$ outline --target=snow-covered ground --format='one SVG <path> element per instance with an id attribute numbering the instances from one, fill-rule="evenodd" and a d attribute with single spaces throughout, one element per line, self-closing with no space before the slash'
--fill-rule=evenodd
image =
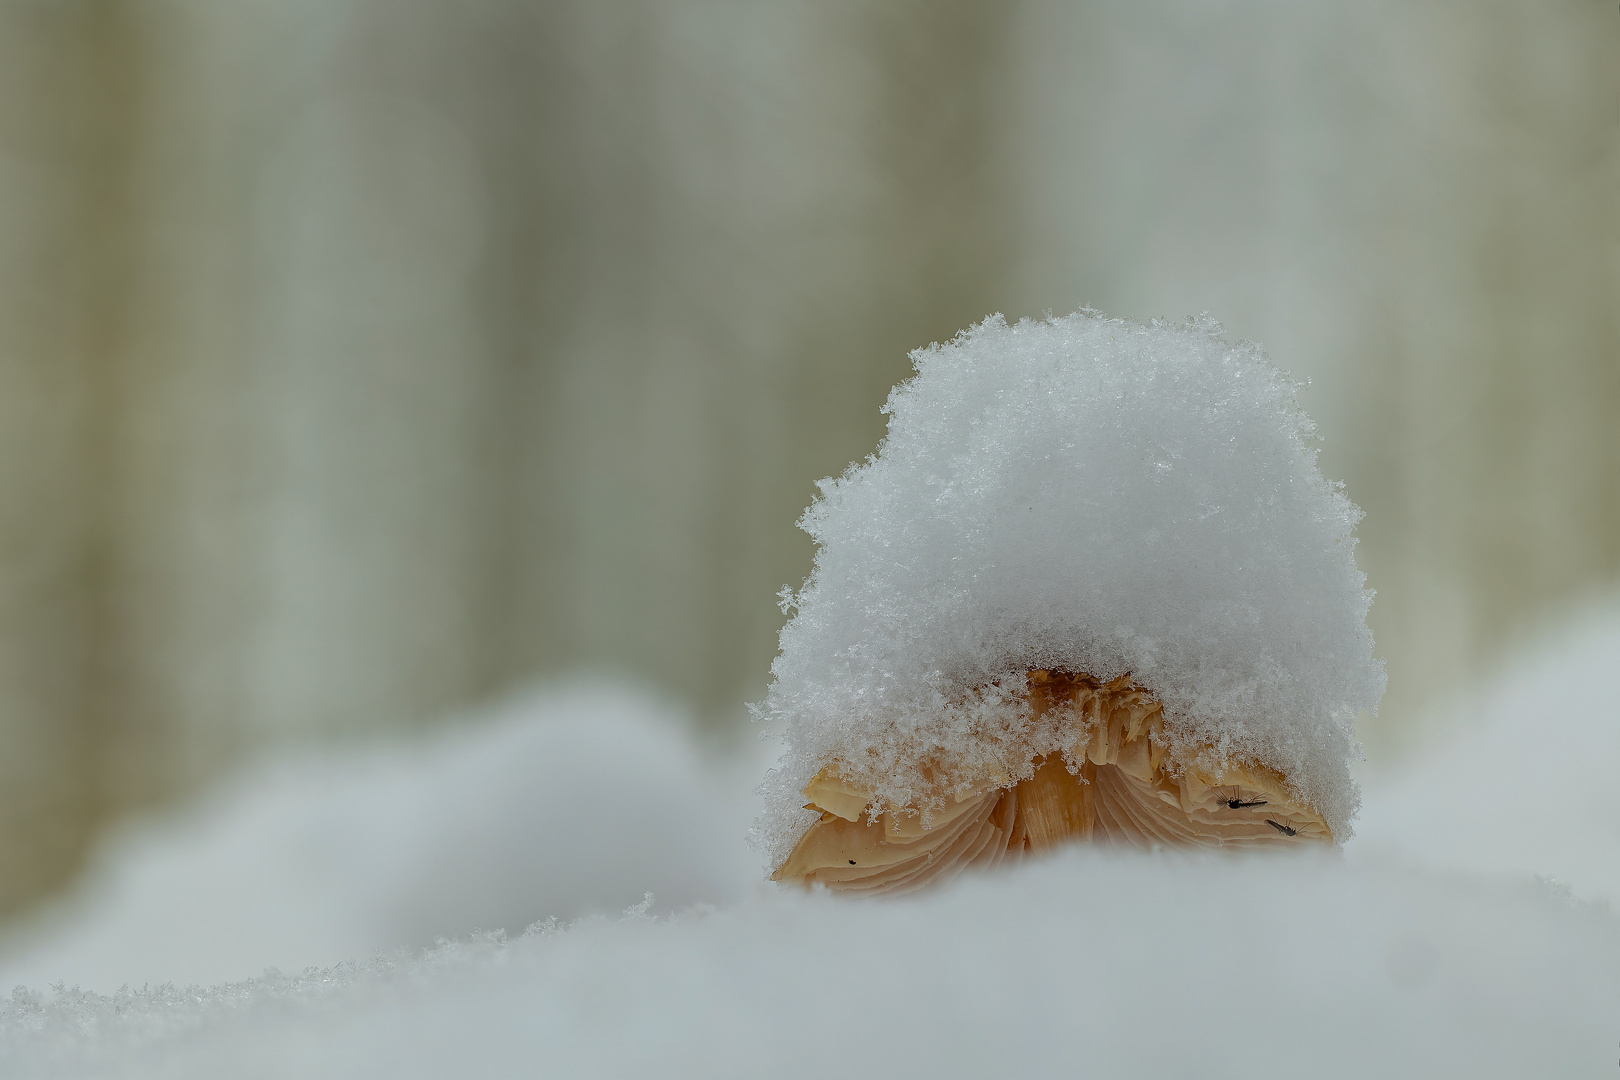
<path id="1" fill-rule="evenodd" d="M 484 929 L 522 928 L 537 919 L 621 911 L 653 890 L 660 910 L 737 900 L 759 881 L 760 859 L 744 838 L 754 810 L 747 796 L 767 764 L 763 744 L 751 742 L 752 756 L 731 760 L 706 753 L 690 738 L 687 718 L 626 689 L 577 686 L 522 696 L 419 742 L 267 762 L 173 814 L 126 828 L 106 843 L 78 888 L 54 908 L 0 936 L 0 987 L 65 982 L 108 993 L 123 984 L 210 984 L 258 976 L 269 966 L 289 973 Z"/>
<path id="2" fill-rule="evenodd" d="M 13 997 L 0 1065 L 7 1076 L 232 1077 L 599 1077 L 1054 1076 L 1147 1077 L 1598 1076 L 1613 1068 L 1620 1015 L 1620 926 L 1610 913 L 1577 905 L 1530 880 L 1489 884 L 1395 866 L 1348 866 L 1329 856 L 1302 859 L 1112 858 L 1075 850 L 1053 860 L 916 899 L 875 903 L 785 893 L 670 918 L 600 918 L 506 942 L 476 941 L 418 960 L 210 990 L 89 998 L 60 995 L 43 1008 Z"/>
<path id="3" fill-rule="evenodd" d="M 1363 811 L 1348 852 L 1354 862 L 1389 854 L 1426 867 L 1471 873 L 1490 879 L 1537 875 L 1567 889 L 1578 899 L 1601 901 L 1620 912 L 1620 602 L 1582 610 L 1447 710 L 1423 747 L 1395 769 L 1364 772 Z"/>
<path id="4" fill-rule="evenodd" d="M 910 899 L 868 903 L 760 885 L 758 858 L 742 844 L 764 758 L 720 762 L 690 741 L 678 719 L 629 694 L 578 690 L 532 696 L 418 745 L 268 766 L 175 816 L 128 831 L 107 846 L 77 893 L 0 942 L 0 982 L 29 984 L 0 1006 L 0 1076 L 247 1077 L 1018 1075 L 1176 1076 L 1607 1076 L 1620 1060 L 1620 841 L 1613 801 L 1620 723 L 1612 682 L 1620 666 L 1620 608 L 1581 618 L 1458 706 L 1458 724 L 1398 773 L 1366 773 L 1361 833 L 1342 850 L 1305 858 L 1129 857 L 1082 850 Z"/>

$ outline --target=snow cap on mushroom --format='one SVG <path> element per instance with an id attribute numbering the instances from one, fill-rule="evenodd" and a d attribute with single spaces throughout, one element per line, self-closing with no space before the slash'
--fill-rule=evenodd
<path id="1" fill-rule="evenodd" d="M 1317 468 L 1313 421 L 1298 407 L 1295 385 L 1253 343 L 1228 343 L 1213 319 L 1141 324 L 1086 312 L 1009 326 L 1000 316 L 910 355 L 917 373 L 890 394 L 888 433 L 874 456 L 827 481 L 799 523 L 819 545 L 813 571 L 797 594 L 783 590 L 783 610 L 791 610 L 762 716 L 781 723 L 789 751 L 768 780 L 760 838 L 778 863 L 812 820 L 800 792 L 816 771 L 833 762 L 891 806 L 926 805 L 940 776 L 1027 773 L 1036 738 L 1021 692 L 1026 672 L 1044 667 L 1110 679 L 1127 673 L 1163 703 L 1167 731 L 1177 746 L 1275 769 L 1343 841 L 1359 799 L 1349 772 L 1356 712 L 1376 708 L 1386 682 L 1364 619 L 1372 597 L 1352 557 L 1359 511 Z"/>

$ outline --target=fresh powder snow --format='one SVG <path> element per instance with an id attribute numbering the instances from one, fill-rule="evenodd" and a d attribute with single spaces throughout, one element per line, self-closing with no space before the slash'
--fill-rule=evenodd
<path id="1" fill-rule="evenodd" d="M 1356 713 L 1376 708 L 1386 682 L 1364 619 L 1372 596 L 1353 558 L 1358 508 L 1317 467 L 1314 425 L 1298 404 L 1295 384 L 1252 342 L 1229 343 L 1213 319 L 1136 324 L 1088 312 L 1009 325 L 998 316 L 911 356 L 917 374 L 894 389 L 887 403 L 888 433 L 873 456 L 822 485 L 800 524 L 819 545 L 813 571 L 798 593 L 783 590 L 784 626 L 768 698 L 756 712 L 785 736 L 789 753 L 767 779 L 760 839 L 775 866 L 814 819 L 800 793 L 813 774 L 830 763 L 889 806 L 926 805 L 940 797 L 934 777 L 1029 776 L 1032 758 L 1064 748 L 1077 734 L 1036 725 L 1020 694 L 1027 671 L 1048 667 L 1110 679 L 1127 673 L 1162 701 L 1173 758 L 1253 763 L 1276 769 L 1343 841 L 1359 800 L 1350 772 Z"/>
<path id="2" fill-rule="evenodd" d="M 1366 773 L 1366 827 L 1339 852 L 1303 850 L 1289 856 L 1120 853 L 1082 848 L 912 897 L 871 904 L 762 886 L 746 853 L 727 854 L 751 812 L 750 777 L 667 734 L 668 713 L 603 688 L 537 695 L 463 724 L 453 743 L 343 753 L 294 784 L 289 773 L 246 785 L 238 805 L 205 797 L 143 835 L 115 836 L 107 884 L 136 881 L 91 904 L 68 903 L 54 932 L 0 988 L 0 1077 L 35 1078 L 389 1077 L 823 1076 L 853 1062 L 870 1074 L 1211 1076 L 1586 1076 L 1614 1069 L 1620 962 L 1620 848 L 1601 809 L 1619 720 L 1610 675 L 1620 651 L 1620 604 L 1504 662 L 1453 706 L 1472 728 L 1442 732 L 1415 772 Z M 393 902 L 409 891 L 432 894 L 453 943 L 414 949 Z M 365 889 L 293 859 L 317 825 L 329 848 L 320 857 L 379 884 Z M 210 875 L 238 875 L 231 851 L 266 863 L 262 876 L 215 882 Z M 263 913 L 294 907 L 305 949 Z M 468 841 L 468 852 L 446 853 L 446 828 Z M 682 880 L 680 866 L 694 863 L 704 878 Z M 624 916 L 570 917 L 592 907 Z"/>
<path id="3" fill-rule="evenodd" d="M 874 904 L 779 889 L 737 906 L 654 918 L 637 912 L 466 940 L 455 946 L 218 987 L 134 987 L 111 994 L 18 991 L 0 1002 L 0 1074 L 11 1080 L 99 1077 L 119 1080 L 512 1078 L 934 1076 L 1316 1077 L 1578 1077 L 1613 1071 L 1620 1006 L 1620 922 L 1527 878 L 1514 884 L 1445 876 L 1398 864 L 1356 866 L 1326 850 L 1219 858 L 1204 852 L 1129 855 L 1077 847 L 1003 873 L 963 879 L 940 891 Z"/>
<path id="4" fill-rule="evenodd" d="M 19 983 L 42 986 L 59 981 L 106 993 L 128 984 L 217 984 L 259 976 L 268 966 L 292 972 L 497 927 L 520 928 L 541 917 L 620 911 L 652 889 L 661 912 L 699 902 L 735 902 L 757 885 L 757 858 L 746 846 L 745 831 L 757 808 L 747 794 L 766 765 L 753 745 L 733 760 L 697 743 L 692 716 L 605 677 L 528 690 L 468 714 L 429 735 L 317 750 L 250 765 L 184 805 L 112 831 L 73 890 L 33 917 L 13 921 L 0 932 L 0 994 Z"/>
<path id="5" fill-rule="evenodd" d="M 1492 675 L 1469 687 L 1422 724 L 1428 738 L 1399 761 L 1359 773 L 1369 791 L 1358 827 L 1357 849 L 1448 871 L 1482 874 L 1530 873 L 1568 889 L 1575 899 L 1620 908 L 1620 814 L 1616 814 L 1613 763 L 1620 759 L 1620 696 L 1616 696 L 1614 676 L 1620 669 L 1620 596 L 1608 596 L 1566 614 L 1557 629 L 1493 666 Z"/>

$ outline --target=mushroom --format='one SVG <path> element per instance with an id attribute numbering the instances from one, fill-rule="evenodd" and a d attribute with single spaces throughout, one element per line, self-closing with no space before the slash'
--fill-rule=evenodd
<path id="1" fill-rule="evenodd" d="M 989 867 L 1076 841 L 1145 850 L 1161 846 L 1242 848 L 1333 842 L 1324 818 L 1291 793 L 1283 776 L 1261 765 L 1212 765 L 1213 754 L 1195 754 L 1181 765 L 1172 760 L 1160 703 L 1127 675 L 1103 684 L 1090 676 L 1041 669 L 1029 673 L 1027 700 L 1036 717 L 1067 708 L 1086 718 L 1081 737 L 1060 753 L 1034 758 L 1028 777 L 955 777 L 940 785 L 940 806 L 877 806 L 871 792 L 849 782 L 836 764 L 823 768 L 804 789 L 806 809 L 819 813 L 772 879 L 862 893 L 903 892 L 947 881 L 970 867 Z"/>
<path id="2" fill-rule="evenodd" d="M 1353 556 L 1359 509 L 1318 469 L 1315 427 L 1300 407 L 1296 385 L 1251 342 L 1228 342 L 1213 319 L 1139 324 L 1088 311 L 1009 324 L 999 315 L 912 356 L 916 374 L 890 392 L 887 433 L 874 454 L 826 481 L 799 522 L 818 547 L 805 584 L 778 594 L 786 621 L 766 698 L 754 711 L 787 746 L 764 782 L 765 810 L 755 832 L 775 879 L 866 892 L 906 890 L 1073 842 L 1131 848 L 1335 845 L 1348 838 L 1360 798 L 1351 772 L 1357 715 L 1376 708 L 1386 681 L 1364 618 L 1372 598 Z"/>

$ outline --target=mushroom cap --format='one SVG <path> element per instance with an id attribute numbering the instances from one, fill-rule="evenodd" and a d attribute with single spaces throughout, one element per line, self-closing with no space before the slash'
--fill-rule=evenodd
<path id="1" fill-rule="evenodd" d="M 772 878 L 866 893 L 907 891 L 946 881 L 970 867 L 987 868 L 1076 841 L 1147 850 L 1161 846 L 1240 848 L 1333 842 L 1325 819 L 1291 791 L 1285 777 L 1260 765 L 1217 762 L 1209 752 L 1174 753 L 1164 731 L 1162 707 L 1153 696 L 1124 677 L 1108 682 L 1043 669 L 1029 673 L 1027 697 L 1037 717 L 1061 712 L 1086 716 L 1068 747 L 1030 760 L 1028 776 L 941 777 L 938 799 L 922 806 L 879 807 L 871 790 L 852 780 L 839 764 L 825 766 L 804 789 L 807 810 L 819 813 Z"/>

